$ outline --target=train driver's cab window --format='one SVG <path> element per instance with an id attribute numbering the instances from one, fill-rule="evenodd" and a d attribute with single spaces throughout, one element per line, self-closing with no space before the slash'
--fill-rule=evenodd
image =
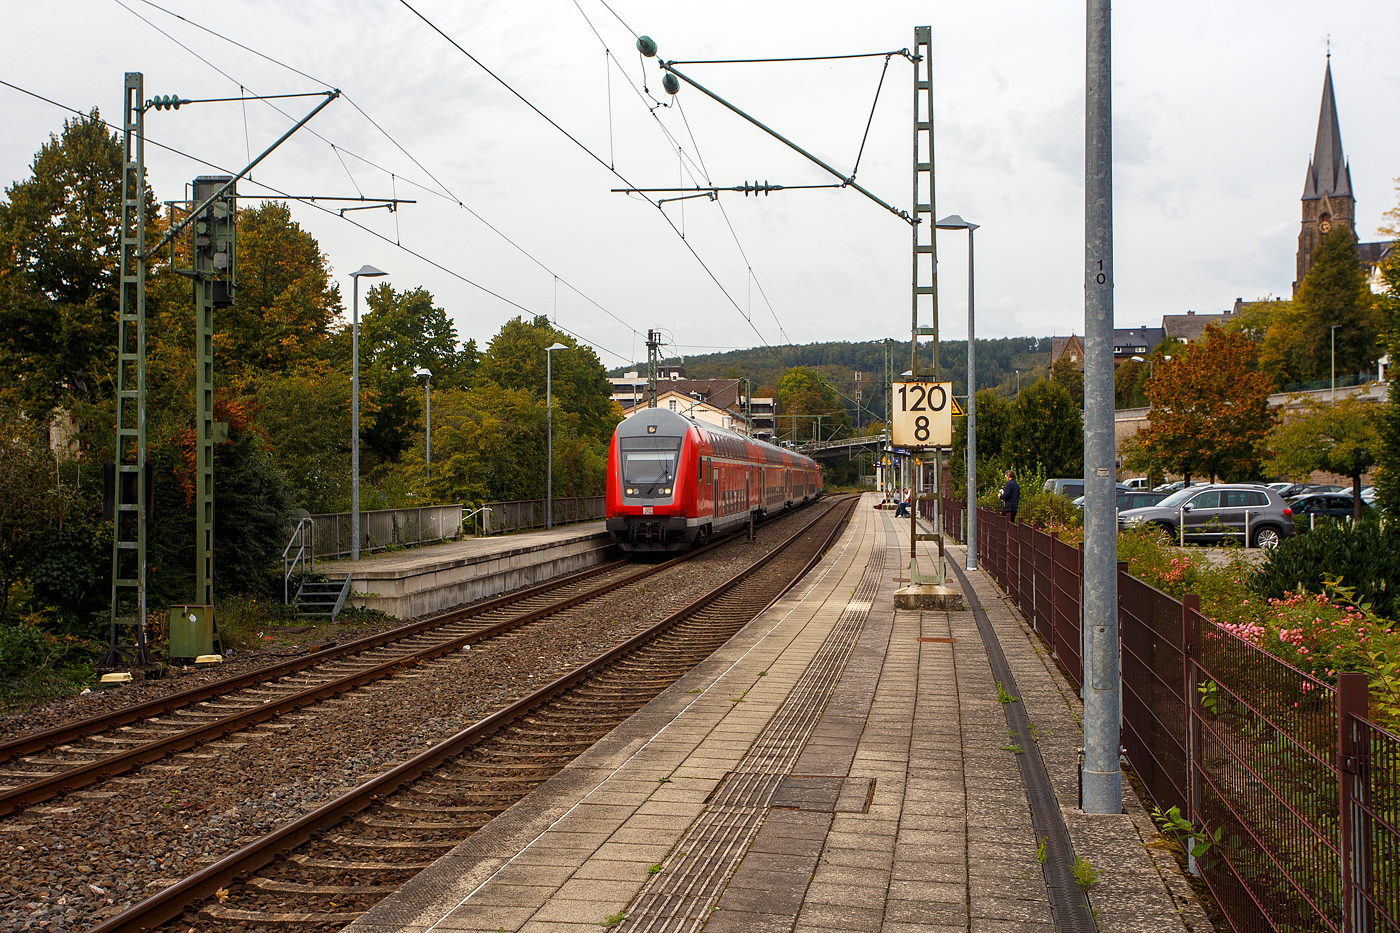
<path id="1" fill-rule="evenodd" d="M 672 494 L 678 457 L 682 439 L 678 437 L 648 436 L 620 438 L 624 494 L 635 496 L 668 496 Z"/>

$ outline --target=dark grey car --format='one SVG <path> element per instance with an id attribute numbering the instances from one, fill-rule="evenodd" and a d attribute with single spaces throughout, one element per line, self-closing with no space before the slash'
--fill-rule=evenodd
<path id="1" fill-rule="evenodd" d="M 1165 529 L 1175 538 L 1186 543 L 1211 543 L 1232 542 L 1266 548 L 1275 547 L 1283 538 L 1295 536 L 1291 509 L 1274 490 L 1258 485 L 1210 485 L 1179 490 L 1152 507 L 1133 509 L 1119 513 L 1119 529 L 1153 525 Z"/>

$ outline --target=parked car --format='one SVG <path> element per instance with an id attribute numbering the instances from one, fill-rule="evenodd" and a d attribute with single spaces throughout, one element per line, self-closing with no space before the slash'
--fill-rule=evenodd
<path id="1" fill-rule="evenodd" d="M 1123 485 L 1130 489 L 1136 490 L 1149 491 L 1149 479 L 1146 477 L 1138 477 L 1126 481 Z"/>
<path id="2" fill-rule="evenodd" d="M 1085 492 L 1085 481 L 1081 478 L 1056 478 L 1046 480 L 1043 490 L 1052 494 L 1066 496 L 1072 499 L 1083 496 Z M 1122 483 L 1115 483 L 1116 487 L 1121 491 L 1126 491 L 1130 488 Z"/>
<path id="3" fill-rule="evenodd" d="M 1293 511 L 1295 521 L 1310 526 L 1314 517 L 1324 517 L 1346 520 L 1354 515 L 1354 501 L 1351 494 L 1325 493 L 1305 495 L 1294 500 L 1290 504 Z M 1363 514 L 1370 511 L 1371 505 L 1363 497 L 1361 501 Z"/>
<path id="4" fill-rule="evenodd" d="M 1185 481 L 1178 481 L 1170 483 L 1165 483 L 1153 488 L 1153 492 L 1168 494 L 1178 491 L 1185 487 Z M 1206 481 L 1195 480 L 1191 484 L 1192 487 L 1208 485 Z"/>
<path id="5" fill-rule="evenodd" d="M 1164 494 L 1156 493 L 1140 489 L 1134 490 L 1118 489 L 1116 508 L 1121 512 L 1127 510 L 1141 508 L 1155 505 L 1165 498 Z M 1073 500 L 1073 504 L 1082 509 L 1086 500 L 1087 496 L 1081 496 Z"/>
<path id="6" fill-rule="evenodd" d="M 1119 512 L 1119 529 L 1147 526 L 1161 527 L 1180 540 L 1196 543 L 1214 543 L 1232 541 L 1266 548 L 1275 547 L 1282 539 L 1296 535 L 1291 507 L 1275 492 L 1267 487 L 1242 484 L 1223 484 L 1181 489 L 1152 506 Z"/>
<path id="7" fill-rule="evenodd" d="M 1279 493 L 1285 500 L 1292 500 L 1305 495 L 1342 491 L 1342 487 L 1334 485 L 1301 483 L 1291 484 Z"/>
<path id="8" fill-rule="evenodd" d="M 1360 493 L 1362 500 L 1369 505 L 1375 506 L 1375 487 L 1373 486 L 1365 486 L 1361 488 Z"/>

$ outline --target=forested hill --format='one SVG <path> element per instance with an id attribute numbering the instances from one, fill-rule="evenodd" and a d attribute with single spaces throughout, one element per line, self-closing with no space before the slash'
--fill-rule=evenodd
<path id="1" fill-rule="evenodd" d="M 772 394 L 786 370 L 802 366 L 815 370 L 846 398 L 847 407 L 853 409 L 855 371 L 862 372 L 863 407 L 869 414 L 884 415 L 885 352 L 892 350 L 894 375 L 907 371 L 910 364 L 910 343 L 895 341 L 870 341 L 866 342 L 833 342 L 756 348 L 695 356 L 667 358 L 666 365 L 683 364 L 689 378 L 749 378 L 757 395 Z M 977 387 L 994 389 L 1010 398 L 1016 392 L 1018 376 L 1025 385 L 1048 372 L 1050 338 L 1014 337 L 977 340 Z M 954 395 L 966 395 L 966 341 L 943 341 L 939 343 L 938 377 L 954 382 Z M 932 342 L 922 342 L 919 349 L 920 371 L 927 374 L 931 364 Z M 645 372 L 645 362 L 626 368 Z M 625 369 L 618 369 L 611 374 L 622 375 Z"/>

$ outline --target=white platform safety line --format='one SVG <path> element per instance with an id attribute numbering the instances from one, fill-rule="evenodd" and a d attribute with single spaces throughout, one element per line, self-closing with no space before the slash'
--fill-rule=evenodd
<path id="1" fill-rule="evenodd" d="M 441 928 L 455 911 L 466 904 L 556 827 L 597 794 L 608 781 L 619 774 L 655 742 L 667 733 L 677 721 L 697 703 L 706 698 L 723 679 L 745 661 L 752 653 L 765 644 L 789 617 L 798 611 L 833 571 L 839 567 L 847 553 L 865 534 L 864 527 L 859 534 L 845 534 L 839 551 L 796 599 L 791 607 L 759 638 L 723 670 L 715 676 L 709 685 L 683 705 L 664 726 L 622 761 L 563 813 L 537 834 L 516 853 L 506 860 L 441 916 L 425 929 L 423 933 L 433 933 Z"/>

